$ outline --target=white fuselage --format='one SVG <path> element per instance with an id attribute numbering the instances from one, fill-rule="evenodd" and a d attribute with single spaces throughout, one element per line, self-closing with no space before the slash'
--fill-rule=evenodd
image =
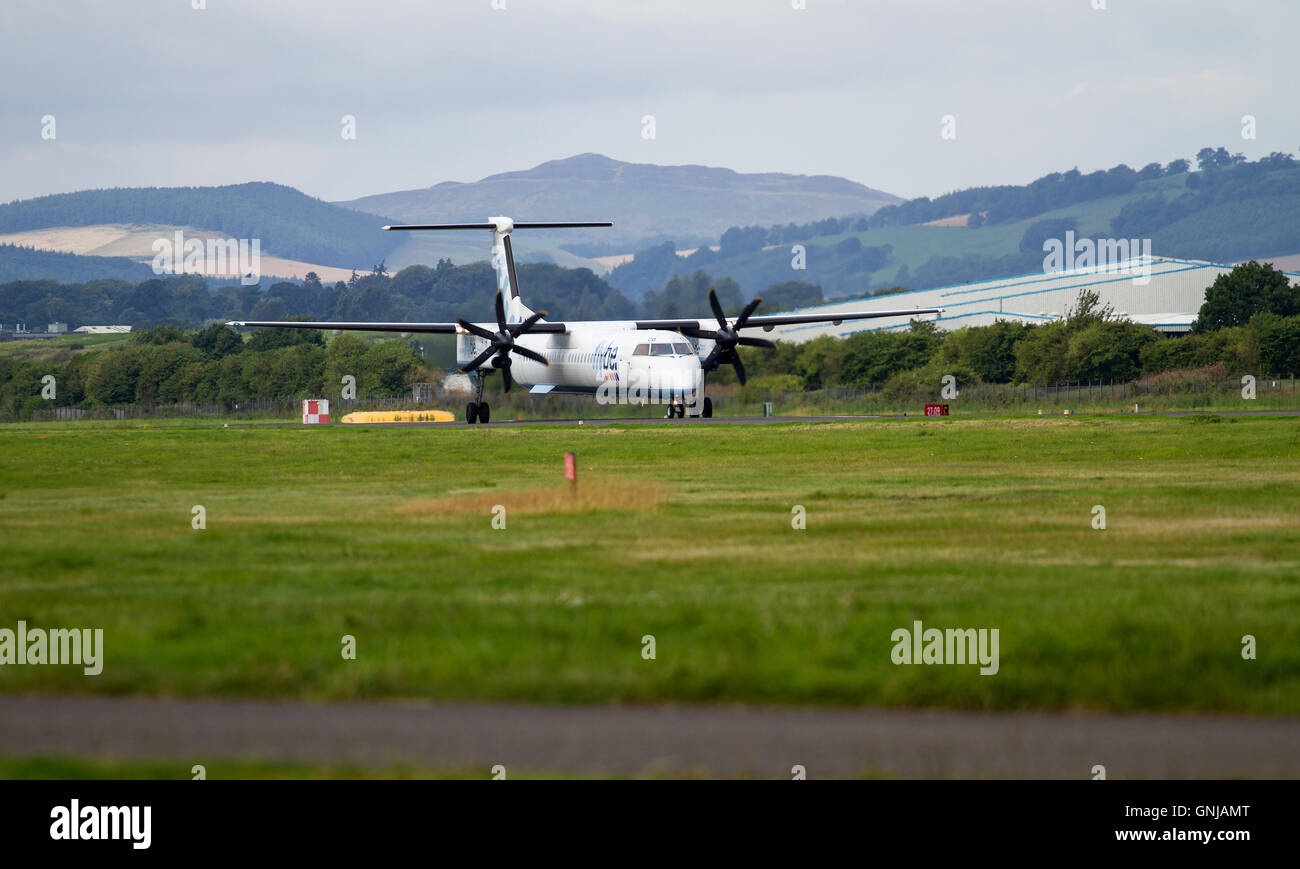
<path id="1" fill-rule="evenodd" d="M 571 325 L 568 332 L 560 334 L 524 334 L 517 339 L 518 344 L 541 353 L 550 361 L 548 366 L 515 354 L 511 358 L 511 374 L 516 382 L 536 393 L 573 393 L 594 395 L 603 403 L 693 403 L 697 395 L 703 397 L 703 379 L 700 354 L 709 352 L 711 342 L 704 340 L 702 349 L 676 331 L 636 329 L 634 321 L 600 321 Z M 457 336 L 457 363 L 464 365 L 489 346 L 487 341 L 469 334 Z M 483 366 L 482 373 L 491 372 L 494 359 Z M 495 331 L 495 325 L 484 323 L 484 327 Z"/>

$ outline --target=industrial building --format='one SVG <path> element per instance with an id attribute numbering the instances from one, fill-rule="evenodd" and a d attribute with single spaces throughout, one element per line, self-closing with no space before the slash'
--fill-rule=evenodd
<path id="1" fill-rule="evenodd" d="M 798 310 L 809 313 L 937 307 L 944 309 L 944 314 L 920 316 L 945 330 L 988 325 L 1000 320 L 1034 323 L 1048 322 L 1061 317 L 1075 306 L 1081 291 L 1092 289 L 1119 315 L 1169 334 L 1188 333 L 1203 303 L 1205 291 L 1219 275 L 1231 272 L 1231 265 L 1156 257 L 1127 260 L 1106 271 L 1082 268 L 1051 272 L 1038 272 L 1009 278 L 846 300 Z M 777 326 L 769 337 L 785 341 L 802 342 L 824 335 L 841 337 L 868 330 L 907 328 L 911 319 L 899 317 L 856 322 Z M 1288 272 L 1294 284 L 1300 275 Z"/>

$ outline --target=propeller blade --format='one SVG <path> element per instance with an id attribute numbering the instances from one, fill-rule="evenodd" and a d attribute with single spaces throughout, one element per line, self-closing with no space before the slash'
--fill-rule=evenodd
<path id="1" fill-rule="evenodd" d="M 503 389 L 505 393 L 509 394 L 513 382 L 510 369 L 508 365 L 500 369 L 503 377 Z"/>
<path id="2" fill-rule="evenodd" d="M 741 386 L 744 386 L 746 382 L 746 375 L 744 367 L 738 354 L 733 354 L 731 361 L 737 377 Z"/>
<path id="3" fill-rule="evenodd" d="M 510 347 L 510 352 L 516 353 L 529 359 L 536 361 L 549 367 L 549 361 L 541 354 L 526 347 L 518 345 L 514 345 Z"/>
<path id="4" fill-rule="evenodd" d="M 743 324 L 761 303 L 762 297 L 755 297 L 744 307 L 733 328 L 740 329 Z"/>
<path id="5" fill-rule="evenodd" d="M 698 339 L 701 338 L 706 338 L 710 339 L 714 338 L 715 334 L 714 330 L 705 330 L 694 327 L 684 326 L 678 328 L 678 331 L 685 336 Z"/>
<path id="6" fill-rule="evenodd" d="M 478 369 L 490 357 L 496 352 L 496 347 L 489 347 L 476 357 L 469 363 L 459 370 L 466 373 Z"/>
<path id="7" fill-rule="evenodd" d="M 727 322 L 722 308 L 716 296 L 715 290 L 711 287 L 709 291 L 709 302 L 720 328 L 727 328 Z"/>
<path id="8" fill-rule="evenodd" d="M 505 320 L 505 316 L 503 295 L 499 289 L 495 299 L 495 313 L 499 331 L 503 332 L 507 331 L 507 326 Z"/>
<path id="9" fill-rule="evenodd" d="M 713 348 L 705 359 L 701 364 L 703 370 L 708 371 L 716 367 L 718 363 L 718 358 L 722 349 L 720 344 L 715 343 Z"/>
<path id="10" fill-rule="evenodd" d="M 743 336 L 738 338 L 738 345 L 760 347 L 771 349 L 775 349 L 777 345 L 773 342 L 769 340 L 755 337 Z"/>
<path id="11" fill-rule="evenodd" d="M 541 311 L 531 315 L 521 323 L 510 325 L 510 332 L 514 338 L 526 332 L 541 319 L 547 315 L 547 312 Z"/>
<path id="12" fill-rule="evenodd" d="M 491 341 L 496 341 L 496 335 L 488 330 L 462 319 L 458 319 L 456 324 L 466 331 L 481 338 Z"/>

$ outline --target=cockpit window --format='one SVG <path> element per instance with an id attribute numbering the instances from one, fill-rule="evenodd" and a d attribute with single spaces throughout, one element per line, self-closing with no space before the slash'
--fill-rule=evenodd
<path id="1" fill-rule="evenodd" d="M 692 350 L 689 344 L 685 343 L 673 343 L 673 349 L 677 355 L 692 355 Z"/>
<path id="2" fill-rule="evenodd" d="M 659 343 L 651 345 L 651 356 L 672 356 L 674 352 L 673 345 L 668 343 Z"/>
<path id="3" fill-rule="evenodd" d="M 649 344 L 638 344 L 633 353 L 634 356 L 650 356 Z"/>

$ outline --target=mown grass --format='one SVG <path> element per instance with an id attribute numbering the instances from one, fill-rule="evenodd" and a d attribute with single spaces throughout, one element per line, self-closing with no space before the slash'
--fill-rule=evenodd
<path id="1" fill-rule="evenodd" d="M 198 696 L 396 697 L 564 702 L 734 701 L 1020 709 L 1190 710 L 1296 715 L 1300 707 L 1300 423 L 1295 418 L 1034 418 L 987 420 L 917 420 L 838 424 L 493 428 L 213 427 L 53 424 L 0 426 L 0 627 L 101 627 L 106 637 L 103 674 L 91 678 L 72 666 L 0 666 L 0 691 Z M 1000 629 L 1000 673 L 981 677 L 972 666 L 895 666 L 890 633 L 919 619 L 928 627 Z M 580 504 L 569 502 L 561 456 L 570 449 L 580 457 Z M 1258 641 L 1258 660 L 1242 660 L 1244 634 Z M 340 656 L 342 636 L 356 637 L 357 660 Z M 192 506 L 205 507 L 207 530 L 191 529 Z M 1092 529 L 1094 504 L 1107 509 L 1107 530 Z M 795 504 L 806 508 L 807 530 L 790 527 Z M 506 529 L 492 528 L 495 505 L 506 507 Z M 655 637 L 656 658 L 642 658 L 645 636 Z"/>

